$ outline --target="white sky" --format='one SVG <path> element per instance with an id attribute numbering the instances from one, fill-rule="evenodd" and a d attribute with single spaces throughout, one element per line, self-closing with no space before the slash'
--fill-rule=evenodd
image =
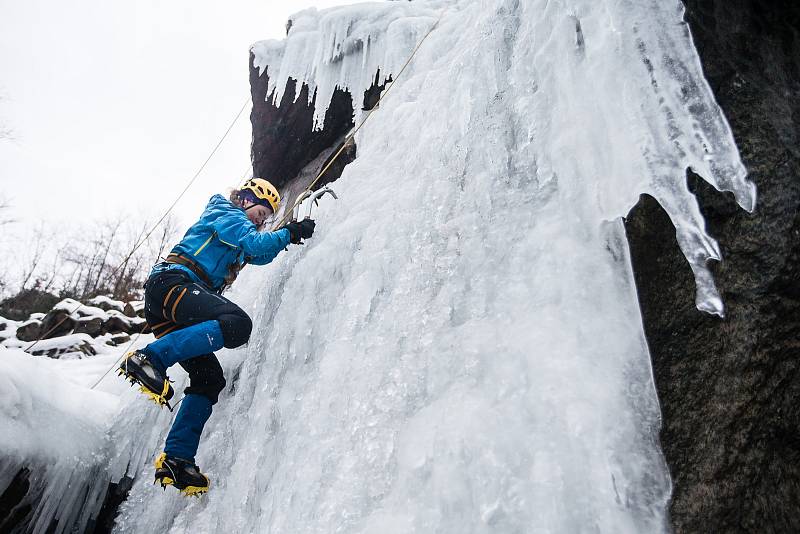
<path id="1" fill-rule="evenodd" d="M 41 220 L 55 228 L 85 223 L 122 211 L 133 216 L 141 214 L 153 217 L 163 212 L 202 163 L 249 94 L 248 73 L 248 47 L 257 40 L 284 37 L 287 16 L 309 6 L 325 7 L 351 3 L 355 0 L 296 0 L 292 1 L 246 0 L 146 0 L 124 1 L 100 0 L 0 0 L 0 125 L 13 130 L 14 141 L 0 141 L 0 196 L 11 200 L 18 223 L 4 227 L 3 233 L 18 233 Z M 184 224 L 200 214 L 209 195 L 236 184 L 249 165 L 250 131 L 249 106 L 221 149 L 175 210 Z"/>

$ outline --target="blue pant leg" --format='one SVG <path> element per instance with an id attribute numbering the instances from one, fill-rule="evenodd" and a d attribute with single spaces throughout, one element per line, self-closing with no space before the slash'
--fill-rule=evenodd
<path id="1" fill-rule="evenodd" d="M 176 363 L 198 356 L 210 353 L 220 349 L 224 346 L 223 334 L 218 320 L 209 320 L 172 332 L 149 344 L 142 350 L 154 364 L 165 370 Z"/>
<path id="2" fill-rule="evenodd" d="M 212 412 L 212 403 L 205 395 L 188 394 L 183 398 L 180 408 L 170 431 L 167 437 L 164 451 L 168 456 L 180 458 L 193 462 L 198 448 L 200 439 L 204 426 Z"/>

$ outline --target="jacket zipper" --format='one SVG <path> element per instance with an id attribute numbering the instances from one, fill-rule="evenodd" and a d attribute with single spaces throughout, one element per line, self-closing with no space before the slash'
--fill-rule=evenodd
<path id="1" fill-rule="evenodd" d="M 216 235 L 216 231 L 209 236 L 209 237 L 197 250 L 193 255 L 196 256 L 205 248 Z"/>

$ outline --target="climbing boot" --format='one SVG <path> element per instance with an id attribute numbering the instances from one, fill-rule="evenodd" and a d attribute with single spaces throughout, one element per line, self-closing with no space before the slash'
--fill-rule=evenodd
<path id="1" fill-rule="evenodd" d="M 140 391 L 159 406 L 167 406 L 171 411 L 171 408 L 168 402 L 174 395 L 174 391 L 167 376 L 148 360 L 147 355 L 139 351 L 134 351 L 127 353 L 118 370 L 118 374 L 124 377 L 130 381 L 132 385 L 137 383 L 140 387 Z"/>
<path id="2" fill-rule="evenodd" d="M 160 483 L 165 490 L 168 485 L 176 487 L 183 495 L 190 496 L 199 496 L 205 493 L 209 490 L 210 482 L 207 476 L 201 473 L 198 467 L 194 463 L 180 458 L 170 457 L 162 452 L 155 462 L 155 479 L 154 483 Z"/>

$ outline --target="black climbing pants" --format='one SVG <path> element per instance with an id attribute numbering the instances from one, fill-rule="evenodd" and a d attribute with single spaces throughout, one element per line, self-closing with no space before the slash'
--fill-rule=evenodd
<path id="1" fill-rule="evenodd" d="M 188 274 L 177 269 L 151 275 L 145 286 L 145 319 L 157 338 L 185 327 L 210 320 L 218 320 L 223 336 L 224 346 L 228 348 L 234 348 L 242 345 L 248 341 L 252 328 L 252 322 L 248 315 L 238 306 L 229 300 L 209 290 L 205 285 L 193 281 Z M 179 362 L 189 375 L 191 384 L 185 390 L 185 394 L 198 394 L 206 396 L 214 405 L 226 384 L 222 369 L 215 354 L 210 353 Z"/>

